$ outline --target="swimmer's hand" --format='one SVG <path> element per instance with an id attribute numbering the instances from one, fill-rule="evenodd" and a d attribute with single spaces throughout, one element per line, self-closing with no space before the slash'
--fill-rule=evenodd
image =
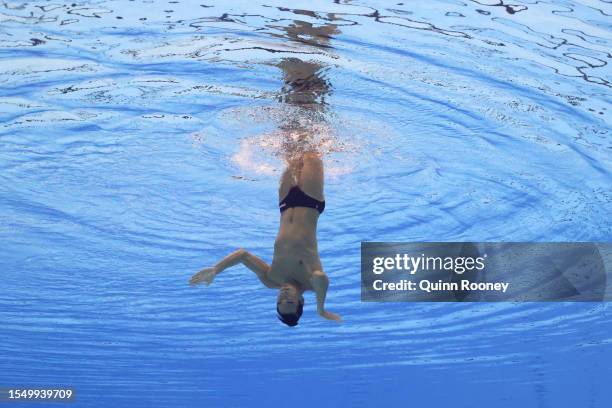
<path id="1" fill-rule="evenodd" d="M 212 283 L 217 273 L 217 269 L 214 267 L 208 267 L 193 275 L 189 282 L 190 285 L 195 285 L 201 283 L 205 283 L 207 287 Z"/>
<path id="2" fill-rule="evenodd" d="M 339 323 L 342 322 L 342 318 L 338 315 L 334 313 L 327 311 L 326 311 L 319 312 L 319 314 L 326 319 L 331 320 L 333 320 L 339 322 Z"/>
<path id="3" fill-rule="evenodd" d="M 325 310 L 325 305 L 324 307 L 327 292 L 329 284 L 329 280 L 326 274 L 322 271 L 317 270 L 313 274 L 311 278 L 311 282 L 313 289 L 316 293 L 317 305 L 317 310 L 318 314 L 326 319 L 341 322 L 341 317 L 334 313 Z"/>

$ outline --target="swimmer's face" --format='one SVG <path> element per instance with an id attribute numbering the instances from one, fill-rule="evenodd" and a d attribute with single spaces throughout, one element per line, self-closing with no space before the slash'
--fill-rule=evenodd
<path id="1" fill-rule="evenodd" d="M 294 285 L 286 284 L 280 288 L 277 303 L 277 311 L 279 319 L 284 323 L 290 326 L 295 326 L 302 314 L 304 301 L 302 296 Z"/>

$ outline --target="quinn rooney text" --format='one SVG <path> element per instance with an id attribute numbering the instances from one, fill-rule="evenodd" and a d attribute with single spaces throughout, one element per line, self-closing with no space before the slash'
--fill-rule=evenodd
<path id="1" fill-rule="evenodd" d="M 462 280 L 458 282 L 431 281 L 424 279 L 417 282 L 409 280 L 401 280 L 398 282 L 385 282 L 382 280 L 375 280 L 373 283 L 373 289 L 377 291 L 414 291 L 419 290 L 427 292 L 444 291 L 456 291 L 460 290 L 467 291 L 499 291 L 506 293 L 510 283 L 504 282 L 471 282 L 468 280 Z"/>

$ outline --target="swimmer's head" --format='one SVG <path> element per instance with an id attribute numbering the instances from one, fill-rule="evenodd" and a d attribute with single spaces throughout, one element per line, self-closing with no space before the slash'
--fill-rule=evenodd
<path id="1" fill-rule="evenodd" d="M 302 295 L 295 285 L 287 283 L 280 287 L 277 303 L 277 309 L 278 317 L 281 321 L 289 326 L 296 326 L 303 312 L 303 308 L 304 300 Z"/>

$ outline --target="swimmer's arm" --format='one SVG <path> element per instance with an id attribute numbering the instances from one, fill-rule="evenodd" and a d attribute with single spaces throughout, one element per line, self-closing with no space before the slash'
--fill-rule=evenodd
<path id="1" fill-rule="evenodd" d="M 277 288 L 280 286 L 268 278 L 268 274 L 270 270 L 270 266 L 266 262 L 247 251 L 241 248 L 228 255 L 213 267 L 205 268 L 193 276 L 189 282 L 192 286 L 198 283 L 204 282 L 208 285 L 212 282 L 215 276 L 224 270 L 240 263 L 244 265 L 256 274 L 262 283 L 269 288 Z"/>
<path id="2" fill-rule="evenodd" d="M 315 271 L 312 276 L 311 281 L 312 287 L 316 294 L 317 304 L 317 310 L 318 314 L 325 318 L 330 320 L 341 321 L 341 317 L 334 313 L 325 310 L 324 305 L 329 284 L 329 281 L 327 276 L 324 272 L 320 271 Z"/>

